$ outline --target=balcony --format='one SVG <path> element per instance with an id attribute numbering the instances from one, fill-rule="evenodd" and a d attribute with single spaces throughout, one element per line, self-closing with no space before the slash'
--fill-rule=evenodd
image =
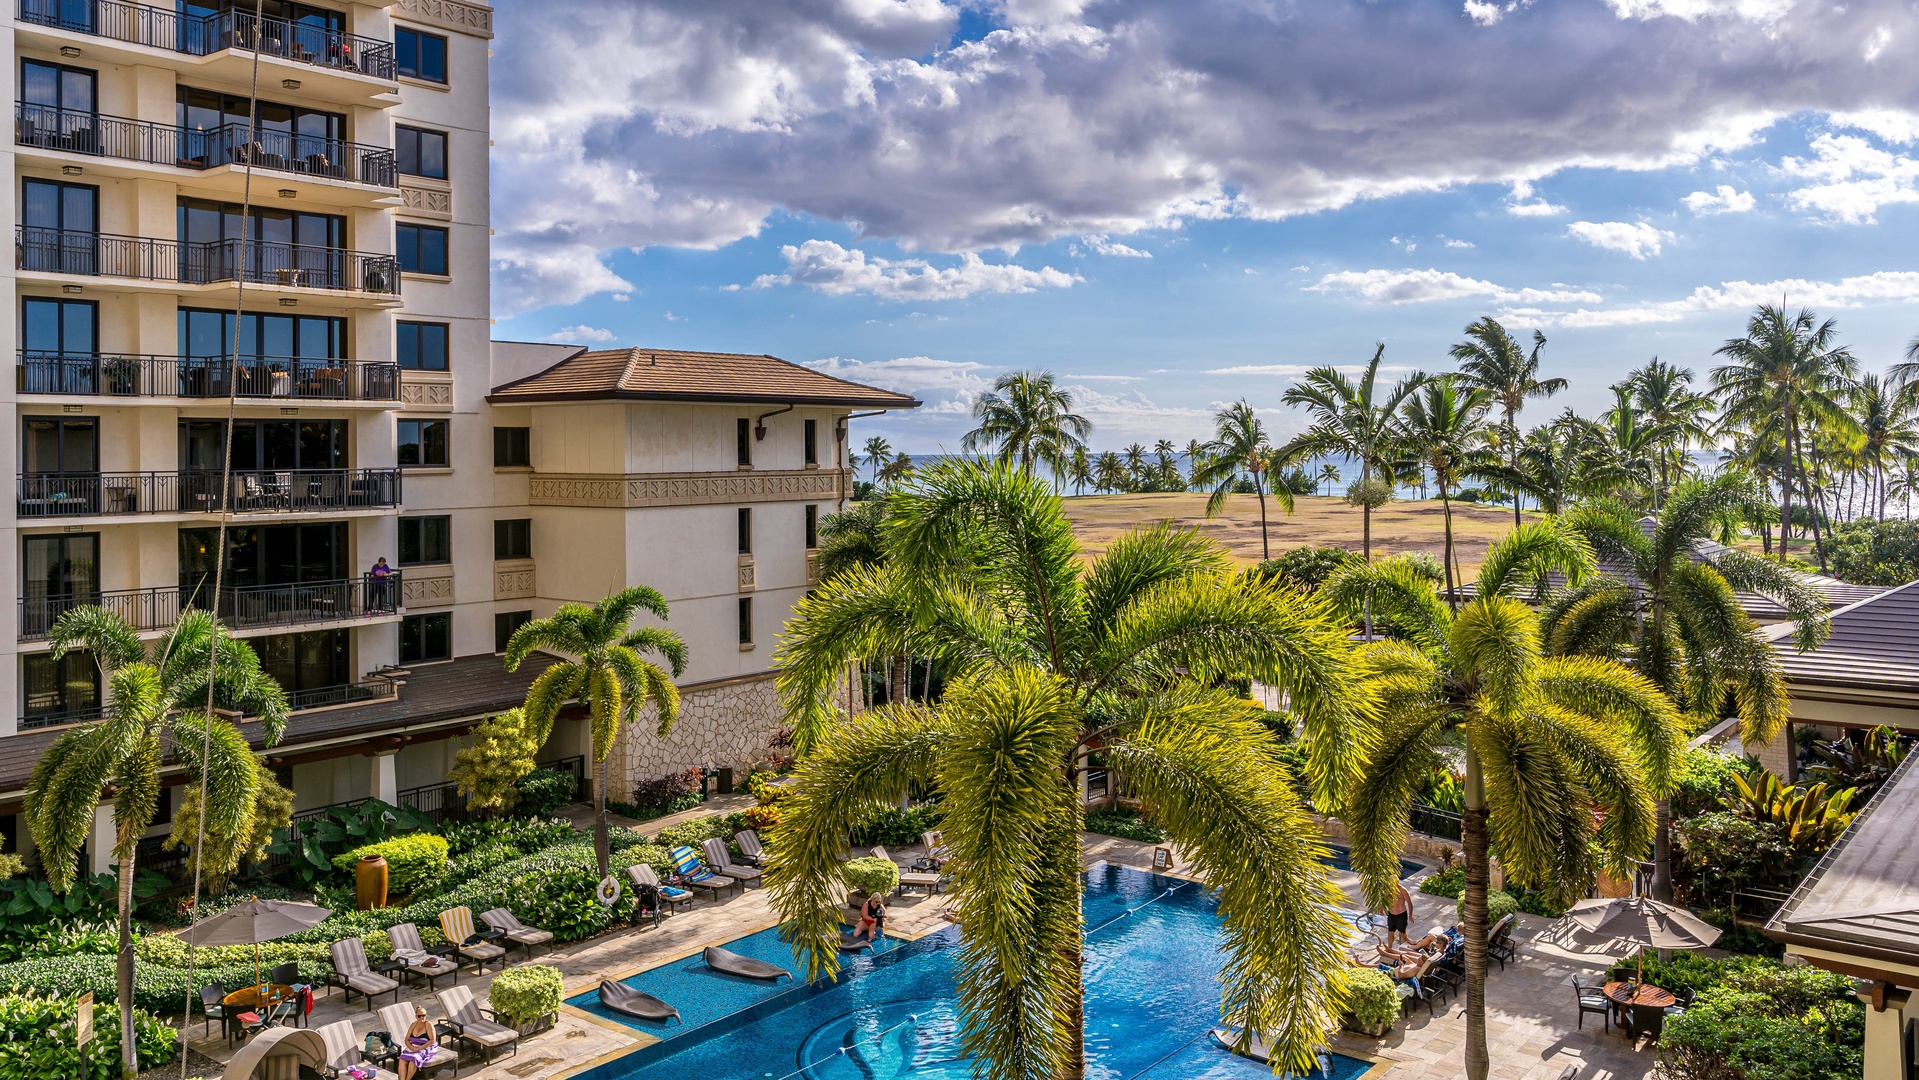
<path id="1" fill-rule="evenodd" d="M 400 614 L 400 571 L 380 582 L 367 575 L 332 581 L 222 588 L 217 614 L 230 629 L 241 631 L 287 627 L 359 617 Z M 43 584 L 25 589 L 19 604 L 19 641 L 43 641 L 62 612 L 94 604 L 116 613 L 138 632 L 158 631 L 172 625 L 186 607 L 201 606 L 210 595 L 211 588 L 164 587 L 130 590 L 50 593 Z"/>
<path id="2" fill-rule="evenodd" d="M 123 278 L 196 286 L 244 280 L 251 284 L 362 293 L 396 298 L 401 291 L 398 262 L 390 256 L 317 246 L 234 239 L 192 242 L 92 233 L 22 225 L 16 227 L 16 266 L 23 272 Z"/>
<path id="3" fill-rule="evenodd" d="M 270 401 L 359 402 L 386 404 L 399 402 L 401 378 L 398 364 L 301 357 L 242 357 L 237 367 L 224 357 L 185 357 L 162 355 L 48 353 L 22 350 L 18 355 L 16 391 L 21 394 L 130 398 L 258 399 Z"/>
<path id="4" fill-rule="evenodd" d="M 390 509 L 400 506 L 401 470 L 379 469 L 237 471 L 230 474 L 223 489 L 221 472 L 205 471 L 126 473 L 78 473 L 23 475 L 18 478 L 17 514 L 23 519 L 215 513 L 229 510 L 237 514 L 295 514 Z"/>
<path id="5" fill-rule="evenodd" d="M 397 73 L 392 43 L 274 17 L 258 18 L 251 11 L 235 10 L 198 15 L 114 0 L 19 0 L 19 20 L 25 24 L 200 57 L 211 56 L 226 50 L 257 51 L 261 56 L 394 83 Z"/>
<path id="6" fill-rule="evenodd" d="M 278 130 L 257 129 L 250 133 L 247 124 L 233 123 L 197 130 L 123 118 L 24 103 L 16 105 L 16 144 L 26 147 L 198 171 L 248 165 L 277 173 L 392 189 L 397 185 L 394 152 L 390 149 Z"/>

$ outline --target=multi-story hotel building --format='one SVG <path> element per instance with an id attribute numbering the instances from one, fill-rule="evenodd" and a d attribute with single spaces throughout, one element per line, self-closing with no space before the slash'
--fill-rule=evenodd
<path id="1" fill-rule="evenodd" d="M 456 739 L 481 717 L 516 703 L 540 664 L 507 674 L 495 654 L 518 623 L 635 582 L 661 588 L 692 648 L 687 725 L 665 744 L 639 732 L 619 748 L 614 798 L 649 770 L 751 762 L 778 725 L 769 684 L 773 638 L 807 580 L 815 523 L 846 497 L 845 420 L 854 409 L 912 407 L 912 399 L 839 381 L 772 358 L 490 343 L 488 313 L 488 6 L 445 0 L 321 4 L 204 0 L 160 8 L 120 0 L 15 0 L 4 22 L 16 129 L 3 155 L 16 242 L 0 322 L 18 350 L 0 433 L 17 489 L 0 522 L 0 587 L 16 593 L 0 610 L 0 837 L 8 851 L 32 847 L 16 816 L 27 771 L 62 727 L 100 715 L 103 681 L 89 656 L 49 657 L 46 630 L 66 608 L 101 603 L 155 635 L 189 605 L 213 609 L 257 650 L 297 708 L 285 739 L 267 752 L 304 811 L 370 797 L 437 807 Z M 563 763 L 588 752 L 577 722 L 563 724 L 542 758 Z"/>

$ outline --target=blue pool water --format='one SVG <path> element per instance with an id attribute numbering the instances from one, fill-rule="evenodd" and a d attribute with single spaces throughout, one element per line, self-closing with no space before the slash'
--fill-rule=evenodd
<path id="1" fill-rule="evenodd" d="M 697 956 L 640 973 L 624 981 L 679 1008 L 684 1023 L 661 1026 L 616 1016 L 604 1010 L 591 990 L 568 1003 L 658 1036 L 665 1040 L 582 1074 L 585 1080 L 970 1080 L 972 1062 L 961 1055 L 952 963 L 959 932 L 951 927 L 915 942 L 884 941 L 876 954 L 856 954 L 836 982 L 811 986 L 737 979 L 710 972 Z M 1267 1067 L 1219 1049 L 1206 1035 L 1218 1021 L 1218 925 L 1213 903 L 1198 885 L 1112 865 L 1099 865 L 1085 876 L 1087 1076 L 1107 1080 L 1255 1080 L 1273 1075 Z M 800 966 L 774 929 L 729 942 L 726 948 L 797 971 Z M 1313 1080 L 1352 1080 L 1371 1068 L 1367 1061 L 1327 1054 Z"/>
<path id="2" fill-rule="evenodd" d="M 1329 857 L 1323 860 L 1328 865 L 1340 871 L 1352 872 L 1353 868 L 1350 860 L 1351 852 L 1349 848 L 1338 845 L 1328 845 L 1331 853 Z M 1420 863 L 1402 859 L 1400 863 L 1400 878 L 1406 878 L 1423 871 L 1427 868 Z"/>

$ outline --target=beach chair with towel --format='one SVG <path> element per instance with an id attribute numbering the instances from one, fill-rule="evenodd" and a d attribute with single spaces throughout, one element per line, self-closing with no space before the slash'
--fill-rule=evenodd
<path id="1" fill-rule="evenodd" d="M 679 905 L 690 905 L 694 900 L 693 894 L 688 890 L 662 883 L 653 867 L 645 862 L 627 867 L 627 874 L 641 900 L 649 893 L 657 900 L 656 912 L 664 911 L 669 912 Z"/>
<path id="2" fill-rule="evenodd" d="M 330 950 L 334 973 L 327 981 L 329 995 L 332 986 L 339 986 L 345 991 L 349 1003 L 353 993 L 358 992 L 366 998 L 368 1011 L 372 1011 L 377 995 L 391 991 L 397 1003 L 400 982 L 372 971 L 365 954 L 363 942 L 357 937 L 348 937 L 332 943 Z"/>
<path id="3" fill-rule="evenodd" d="M 393 960 L 404 966 L 400 969 L 404 974 L 424 977 L 430 990 L 437 988 L 437 978 L 451 975 L 457 983 L 458 964 L 450 957 L 454 951 L 449 945 L 430 950 L 425 947 L 416 925 L 412 923 L 402 923 L 388 928 L 387 933 L 393 947 Z"/>
<path id="4" fill-rule="evenodd" d="M 367 1063 L 362 1043 L 356 1038 L 352 1020 L 340 1020 L 315 1029 L 324 1044 L 326 1055 L 323 1074 L 341 1080 L 349 1080 L 349 1069 L 358 1069 L 368 1074 L 367 1080 L 394 1080 L 395 1074 Z"/>
<path id="5" fill-rule="evenodd" d="M 706 891 L 717 900 L 721 891 L 735 887 L 738 883 L 735 879 L 716 874 L 702 863 L 698 855 L 691 847 L 682 845 L 671 848 L 669 854 L 679 884 Z"/>
<path id="6" fill-rule="evenodd" d="M 481 913 L 481 918 L 489 927 L 502 933 L 501 940 L 525 949 L 530 960 L 533 947 L 540 944 L 550 944 L 555 936 L 551 932 L 527 926 L 521 922 L 509 909 L 502 907 Z"/>
<path id="7" fill-rule="evenodd" d="M 475 930 L 470 907 L 459 906 L 440 913 L 440 921 L 447 941 L 456 948 L 458 956 L 475 964 L 479 973 L 484 974 L 487 961 L 500 960 L 502 969 L 505 965 L 505 949 Z"/>

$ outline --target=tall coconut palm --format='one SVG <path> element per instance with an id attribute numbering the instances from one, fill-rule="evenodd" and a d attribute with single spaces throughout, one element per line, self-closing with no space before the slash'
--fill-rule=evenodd
<path id="1" fill-rule="evenodd" d="M 1093 464 L 1086 447 L 1074 447 L 1068 466 L 1067 481 L 1073 484 L 1075 496 L 1082 494 L 1084 488 L 1094 483 Z"/>
<path id="2" fill-rule="evenodd" d="M 910 786 L 936 782 L 946 795 L 945 841 L 962 870 L 952 885 L 961 929 L 959 997 L 970 1018 L 962 1039 L 986 1078 L 1078 1078 L 1083 1072 L 1078 774 L 1093 751 L 1125 775 L 1217 895 L 1224 928 L 1223 1012 L 1276 1043 L 1279 1063 L 1304 1068 L 1344 995 L 1346 930 L 1339 925 L 1314 834 L 1251 704 L 1221 687 L 1224 677 L 1251 677 L 1287 688 L 1303 727 L 1317 790 L 1330 800 L 1354 777 L 1371 717 L 1343 626 L 1315 599 L 1235 571 L 1225 550 L 1195 532 L 1166 525 L 1125 534 L 1096 559 L 1085 561 L 1057 496 L 1043 483 L 1004 465 L 946 461 L 891 496 L 889 568 L 857 571 L 830 581 L 798 603 L 777 657 L 778 684 L 802 759 L 768 848 L 774 906 L 794 933 L 810 976 L 836 970 L 842 882 L 838 848 L 848 828 Z M 937 705 L 882 708 L 845 723 L 833 703 L 832 687 L 850 658 L 899 651 L 936 656 L 949 681 Z"/>
<path id="3" fill-rule="evenodd" d="M 643 611 L 665 621 L 670 611 L 661 593 L 646 586 L 629 586 L 591 605 L 567 602 L 550 616 L 525 623 L 510 637 L 503 662 L 513 672 L 535 650 L 563 657 L 532 681 L 522 711 L 527 740 L 537 747 L 545 743 L 560 710 L 575 698 L 589 710 L 595 767 L 596 855 L 601 877 L 609 873 L 609 846 L 606 812 L 606 761 L 624 723 L 632 723 L 648 701 L 657 706 L 659 738 L 669 734 L 679 709 L 679 693 L 672 680 L 684 671 L 688 653 L 682 638 L 663 627 L 631 627 L 634 618 Z M 671 675 L 643 656 L 655 653 L 669 664 Z"/>
<path id="4" fill-rule="evenodd" d="M 1395 478 L 1396 442 L 1399 436 L 1399 409 L 1426 377 L 1416 372 L 1384 391 L 1377 380 L 1385 346 L 1379 344 L 1363 375 L 1355 382 L 1333 365 L 1312 368 L 1282 398 L 1286 405 L 1306 408 L 1312 426 L 1284 449 L 1287 457 L 1341 456 L 1358 463 L 1360 480 L 1376 479 L 1391 484 Z M 1370 563 L 1372 503 L 1362 503 L 1362 554 Z"/>
<path id="5" fill-rule="evenodd" d="M 1117 452 L 1106 451 L 1099 454 L 1096 463 L 1095 472 L 1097 487 L 1102 491 L 1117 492 L 1128 490 L 1128 476 L 1123 461 Z"/>
<path id="6" fill-rule="evenodd" d="M 1809 514 L 1816 551 L 1823 567 L 1825 554 L 1806 461 L 1809 427 L 1819 423 L 1836 430 L 1850 427 L 1842 396 L 1855 376 L 1857 363 L 1849 351 L 1838 345 L 1835 320 L 1820 320 L 1807 308 L 1793 315 L 1769 304 L 1760 306 L 1748 321 L 1745 336 L 1728 340 L 1714 352 L 1730 361 L 1712 371 L 1714 391 L 1721 401 L 1724 421 L 1744 428 L 1752 438 L 1761 443 L 1777 438 L 1783 445 L 1779 561 L 1786 561 L 1795 478 Z"/>
<path id="7" fill-rule="evenodd" d="M 1215 438 L 1205 446 L 1205 465 L 1194 472 L 1192 479 L 1194 486 L 1213 489 L 1205 508 L 1208 517 L 1216 516 L 1242 475 L 1250 479 L 1259 504 L 1263 560 L 1271 559 L 1266 504 L 1268 476 L 1276 464 L 1273 449 L 1268 445 L 1263 424 L 1252 407 L 1243 399 L 1215 413 Z M 1295 507 L 1292 492 L 1282 484 L 1272 488 L 1274 499 L 1290 514 Z"/>
<path id="8" fill-rule="evenodd" d="M 1326 493 L 1329 497 L 1342 477 L 1339 468 L 1333 462 L 1327 461 L 1322 464 L 1318 474 L 1318 481 L 1326 486 Z"/>
<path id="9" fill-rule="evenodd" d="M 1858 459 L 1868 482 L 1866 502 L 1875 518 L 1883 520 L 1888 496 L 1887 471 L 1898 461 L 1919 452 L 1919 396 L 1901 392 L 1900 388 L 1868 373 L 1859 378 L 1852 395 L 1851 413 L 1858 430 Z"/>
<path id="10" fill-rule="evenodd" d="M 207 712 L 209 671 L 214 708 L 242 711 L 261 720 L 267 746 L 278 742 L 289 712 L 286 697 L 248 645 L 230 637 L 212 614 L 191 608 L 157 640 L 151 656 L 135 630 L 118 615 L 104 608 L 89 606 L 63 612 L 48 633 L 54 660 L 81 650 L 92 657 L 110 686 L 104 719 L 62 731 L 33 767 L 26 790 L 25 813 L 52 888 L 64 892 L 74 881 L 77 857 L 92 831 L 96 807 L 105 798 L 112 798 L 115 837 L 112 853 L 118 868 L 118 950 L 116 989 L 120 1014 L 122 1071 L 129 1078 L 137 1072 L 132 1014 L 134 999 L 134 957 L 131 925 L 137 846 L 156 816 L 163 760 L 169 753 L 185 766 L 191 783 L 207 785 L 204 809 L 207 834 L 236 859 L 240 846 L 230 842 L 251 834 L 264 773 L 246 739 L 229 719 Z M 204 866 L 216 875 L 232 867 Z"/>
<path id="11" fill-rule="evenodd" d="M 1023 472 L 1032 473 L 1036 465 L 1046 467 L 1057 482 L 1073 449 L 1083 448 L 1093 429 L 1089 420 L 1073 411 L 1073 394 L 1058 385 L 1052 372 L 1007 372 L 996 379 L 990 392 L 979 395 L 971 410 L 977 425 L 962 438 L 962 448 L 969 453 L 988 450 L 1000 461 L 1015 462 Z"/>
<path id="12" fill-rule="evenodd" d="M 1490 548 L 1475 598 L 1453 614 L 1405 557 L 1338 570 L 1320 592 L 1350 606 L 1366 597 L 1402 636 L 1365 647 L 1384 715 L 1361 782 L 1341 805 L 1369 901 L 1384 907 L 1396 886 L 1410 805 L 1435 764 L 1437 748 L 1452 738 L 1463 738 L 1466 764 L 1461 838 L 1467 879 L 1463 901 L 1466 972 L 1465 1075 L 1471 1080 L 1488 1077 L 1485 1006 L 1488 864 L 1496 856 L 1511 879 L 1567 901 L 1588 891 L 1598 867 L 1623 875 L 1641 857 L 1655 830 L 1655 797 L 1669 788 L 1672 766 L 1684 749 L 1680 721 L 1669 700 L 1650 681 L 1615 662 L 1588 657 L 1544 657 L 1538 618 L 1513 592 L 1529 588 L 1544 571 L 1557 570 L 1580 583 L 1594 566 L 1591 552 L 1577 536 L 1550 520 L 1525 523 Z"/>
<path id="13" fill-rule="evenodd" d="M 1686 455 L 1693 447 L 1707 445 L 1711 438 L 1713 403 L 1711 398 L 1692 389 L 1694 374 L 1691 370 L 1662 362 L 1655 356 L 1645 365 L 1630 372 L 1626 381 L 1634 406 L 1648 421 L 1662 431 L 1665 443 L 1657 463 L 1658 481 L 1653 500 L 1655 509 L 1662 506 L 1671 487 L 1690 472 Z"/>
<path id="14" fill-rule="evenodd" d="M 872 482 L 878 484 L 880 470 L 886 466 L 891 459 L 892 449 L 889 442 L 884 437 L 875 436 L 867 438 L 863 446 L 864 457 L 870 471 Z"/>
<path id="15" fill-rule="evenodd" d="M 1460 378 L 1467 386 L 1485 390 L 1504 412 L 1500 443 L 1507 449 L 1507 467 L 1516 471 L 1521 440 L 1516 420 L 1527 399 L 1549 397 L 1567 388 L 1564 378 L 1539 379 L 1540 354 L 1547 339 L 1535 328 L 1531 351 L 1525 351 L 1500 323 L 1492 317 L 1483 317 L 1465 328 L 1466 341 L 1452 347 L 1449 354 L 1460 363 Z M 1514 490 L 1514 525 L 1520 524 L 1519 492 Z"/>
<path id="16" fill-rule="evenodd" d="M 1426 380 L 1401 408 L 1403 446 L 1408 459 L 1429 470 L 1442 503 L 1444 528 L 1443 558 L 1447 596 L 1456 603 L 1457 565 L 1450 500 L 1465 476 L 1477 471 L 1485 460 L 1485 433 L 1482 423 L 1492 400 L 1490 392 L 1449 374 Z"/>
<path id="17" fill-rule="evenodd" d="M 1786 609 L 1794 622 L 1799 648 L 1812 648 L 1824 635 L 1826 606 L 1821 596 L 1785 567 L 1712 541 L 1725 520 L 1743 520 L 1763 503 L 1746 478 L 1733 475 L 1680 486 L 1648 529 L 1636 515 L 1617 503 L 1597 501 L 1574 508 L 1564 520 L 1608 562 L 1626 569 L 1631 578 L 1596 577 L 1557 593 L 1541 613 L 1548 653 L 1627 659 L 1680 709 L 1701 723 L 1719 720 L 1729 697 L 1741 724 L 1742 746 L 1768 745 L 1785 722 L 1788 701 L 1784 681 L 1770 641 L 1740 605 L 1734 590 L 1765 595 Z M 1660 799 L 1654 849 L 1654 897 L 1664 902 L 1672 900 L 1672 859 L 1669 800 Z"/>
<path id="18" fill-rule="evenodd" d="M 1183 451 L 1186 461 L 1186 466 L 1189 479 L 1186 486 L 1190 489 L 1198 486 L 1190 480 L 1191 476 L 1196 475 L 1203 465 L 1202 459 L 1205 453 L 1204 444 L 1201 440 L 1194 438 L 1189 440 Z"/>

